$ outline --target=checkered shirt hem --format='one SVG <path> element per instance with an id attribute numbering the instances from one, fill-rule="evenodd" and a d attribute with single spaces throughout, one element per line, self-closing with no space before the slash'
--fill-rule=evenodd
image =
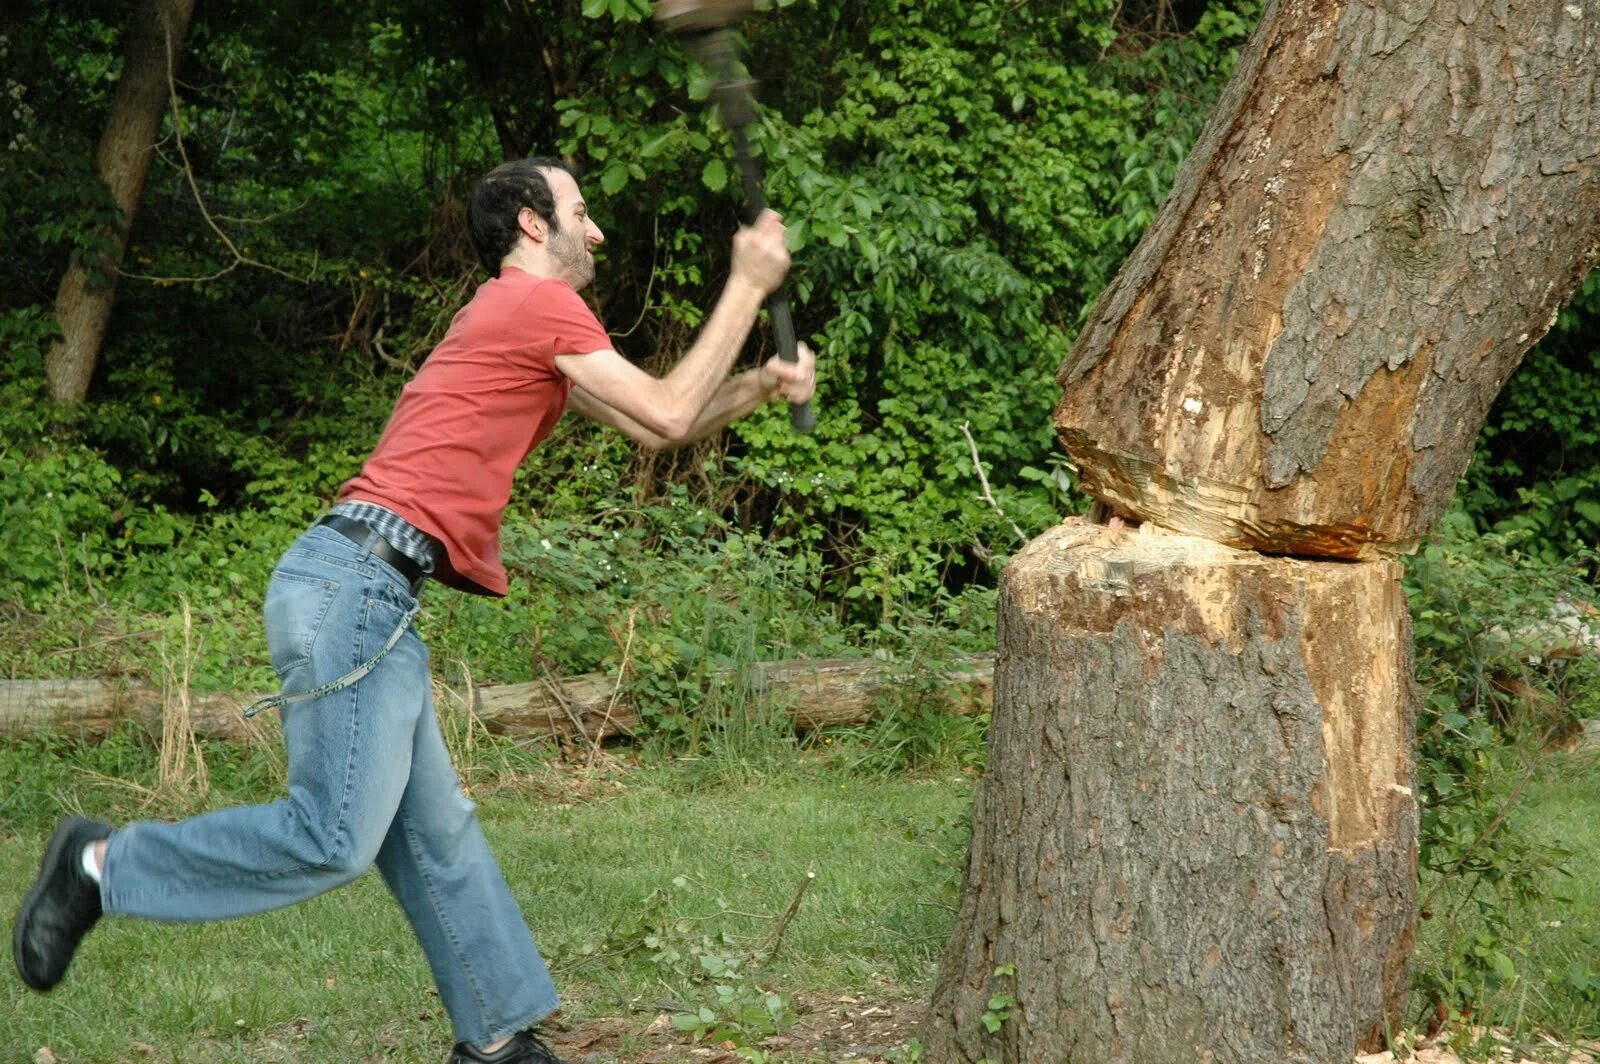
<path id="1" fill-rule="evenodd" d="M 393 511 L 374 503 L 363 501 L 346 501 L 332 507 L 331 512 L 363 522 L 374 529 L 395 548 L 420 565 L 425 572 L 432 573 L 441 551 L 438 542 L 412 525 Z"/>

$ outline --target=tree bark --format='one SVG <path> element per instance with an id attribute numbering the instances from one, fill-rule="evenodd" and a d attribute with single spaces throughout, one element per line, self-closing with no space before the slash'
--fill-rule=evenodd
<path id="1" fill-rule="evenodd" d="M 740 684 L 804 730 L 861 723 L 882 712 L 890 701 L 932 711 L 962 715 L 988 712 L 992 704 L 993 658 L 982 654 L 955 659 L 948 670 L 910 683 L 891 666 L 873 659 L 837 659 L 756 663 L 744 672 L 733 670 L 719 676 L 721 684 Z M 600 739 L 633 733 L 640 724 L 639 712 L 615 675 L 596 673 L 529 683 L 474 687 L 466 704 L 458 694 L 441 706 L 444 712 L 468 710 L 489 733 L 521 738 Z M 0 680 L 0 737 L 50 732 L 81 736 L 104 735 L 125 719 L 135 719 L 158 731 L 169 694 L 157 686 L 115 684 L 96 680 Z M 249 741 L 262 735 L 241 713 L 260 694 L 195 694 L 190 697 L 192 728 L 199 737 Z"/>
<path id="2" fill-rule="evenodd" d="M 1398 1023 L 1413 928 L 1417 811 L 1412 788 L 1413 696 L 1409 621 L 1397 562 L 1311 562 L 1241 551 L 1144 526 L 1137 534 L 1073 520 L 1036 539 L 1011 562 L 1002 579 L 997 704 L 956 930 L 943 964 L 925 1036 L 930 1061 L 1104 1064 L 1348 1062 L 1355 1047 L 1375 1047 Z"/>
<path id="3" fill-rule="evenodd" d="M 104 340 L 115 297 L 116 281 L 168 98 L 169 70 L 176 67 L 193 9 L 194 0 L 149 0 L 138 7 L 134 23 L 128 31 L 123 67 L 108 120 L 97 149 L 97 167 L 120 213 L 105 256 L 90 260 L 75 252 L 59 287 L 54 311 L 64 336 L 46 355 L 46 369 L 52 398 L 60 404 L 78 404 L 86 395 Z"/>
<path id="4" fill-rule="evenodd" d="M 1311 0 L 1270 2 L 1226 92 L 1152 227 L 1096 307 L 1058 378 L 1066 390 L 1055 421 L 1086 489 L 1121 513 L 1239 547 L 1345 558 L 1410 548 L 1442 515 L 1492 399 L 1600 254 L 1600 7 L 1595 0 Z"/>

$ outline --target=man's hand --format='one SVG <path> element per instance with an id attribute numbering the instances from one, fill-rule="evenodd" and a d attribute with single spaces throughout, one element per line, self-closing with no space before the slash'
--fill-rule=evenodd
<path id="1" fill-rule="evenodd" d="M 770 358 L 761 369 L 762 379 L 770 394 L 780 396 L 791 404 L 803 402 L 811 398 L 815 387 L 815 355 L 805 342 L 798 342 L 797 347 L 797 360 L 792 363 L 777 357 Z"/>
<path id="2" fill-rule="evenodd" d="M 741 227 L 734 237 L 730 283 L 742 283 L 759 291 L 764 298 L 781 287 L 790 265 L 790 258 L 785 241 L 785 228 L 779 215 L 769 209 L 761 214 L 753 225 Z"/>

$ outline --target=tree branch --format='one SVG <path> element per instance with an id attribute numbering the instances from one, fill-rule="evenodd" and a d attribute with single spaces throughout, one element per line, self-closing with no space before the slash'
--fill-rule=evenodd
<path id="1" fill-rule="evenodd" d="M 1008 517 L 993 496 L 979 457 L 977 446 L 970 430 L 970 422 L 963 422 L 960 428 L 969 445 L 972 461 L 982 488 L 982 497 L 1000 517 L 1009 524 L 1020 543 L 1025 545 L 1029 539 L 1015 522 Z"/>
<path id="2" fill-rule="evenodd" d="M 166 68 L 170 108 L 172 113 L 174 142 L 181 162 L 180 166 L 200 213 L 208 226 L 232 255 L 233 261 L 221 269 L 205 276 L 167 277 L 140 274 L 118 269 L 119 275 L 162 285 L 185 283 L 197 284 L 216 280 L 241 266 L 250 266 L 301 284 L 309 283 L 311 277 L 299 278 L 275 266 L 255 260 L 244 254 L 217 222 L 205 203 L 183 141 L 181 113 L 174 73 L 174 58 L 171 34 L 163 34 L 166 53 Z"/>

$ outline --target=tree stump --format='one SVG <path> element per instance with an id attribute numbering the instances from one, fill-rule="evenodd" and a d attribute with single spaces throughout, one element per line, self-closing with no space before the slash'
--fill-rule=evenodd
<path id="1" fill-rule="evenodd" d="M 979 788 L 963 900 L 925 1033 L 930 1060 L 1136 1064 L 1216 1062 L 1340 1062 L 1397 1028 L 1413 931 L 1417 808 L 1413 793 L 1414 695 L 1409 617 L 1397 562 L 1320 562 L 1262 555 L 1144 526 L 1136 532 L 1071 520 L 1025 547 L 1002 576 L 997 696 L 987 773 Z"/>

